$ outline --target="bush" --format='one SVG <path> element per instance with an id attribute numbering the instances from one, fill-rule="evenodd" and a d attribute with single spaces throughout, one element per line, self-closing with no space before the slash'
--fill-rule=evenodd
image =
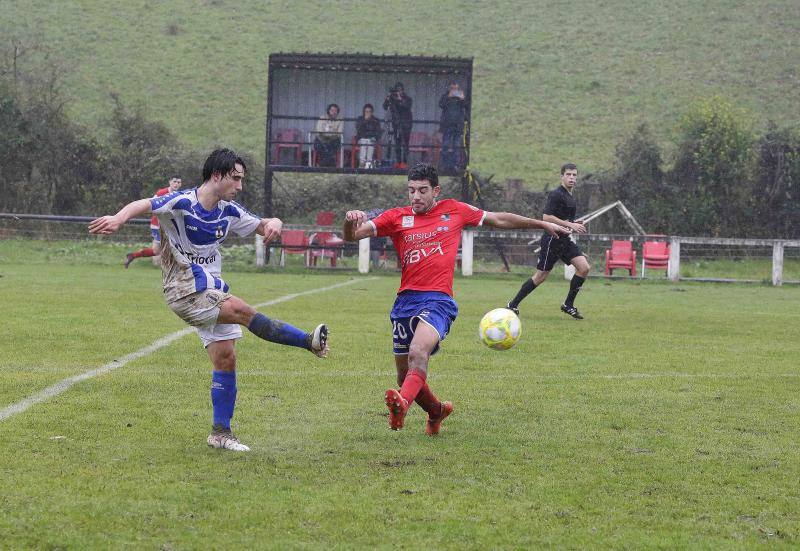
<path id="1" fill-rule="evenodd" d="M 735 235 L 741 233 L 741 228 L 746 227 L 746 211 L 743 207 L 747 202 L 753 170 L 753 144 L 755 140 L 749 116 L 718 95 L 698 102 L 684 115 L 680 125 L 681 135 L 672 175 L 673 193 L 673 204 L 680 207 L 680 219 L 673 222 L 682 227 L 684 232 L 696 235 Z"/>

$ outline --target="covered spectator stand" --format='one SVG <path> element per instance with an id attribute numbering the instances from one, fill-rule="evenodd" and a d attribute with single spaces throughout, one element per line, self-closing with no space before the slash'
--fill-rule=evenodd
<path id="1" fill-rule="evenodd" d="M 471 91 L 472 87 L 472 59 L 461 58 L 401 56 L 397 55 L 280 53 L 270 55 L 269 63 L 266 134 L 265 211 L 268 216 L 272 216 L 272 192 L 273 174 L 277 172 L 314 172 L 348 174 L 406 174 L 407 168 L 399 165 L 397 150 L 397 122 L 382 105 L 397 82 L 402 83 L 405 94 L 411 98 L 413 119 L 406 165 L 421 161 L 437 164 L 442 175 L 461 175 L 469 160 Z M 464 95 L 465 119 L 462 135 L 455 157 L 455 166 L 440 164 L 442 146 L 440 98 L 447 92 L 450 81 L 456 81 Z M 359 146 L 356 139 L 356 122 L 367 102 L 374 107 L 374 117 L 380 120 L 381 136 L 375 145 L 373 162 L 367 167 L 358 167 Z M 318 120 L 325 115 L 329 104 L 338 104 L 342 130 L 339 147 L 322 162 L 319 149 L 315 146 Z"/>

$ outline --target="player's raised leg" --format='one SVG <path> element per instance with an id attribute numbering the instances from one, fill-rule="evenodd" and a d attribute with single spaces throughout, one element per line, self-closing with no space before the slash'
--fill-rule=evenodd
<path id="1" fill-rule="evenodd" d="M 156 253 L 152 247 L 147 247 L 127 254 L 126 259 L 124 263 L 124 267 L 128 268 L 133 261 L 138 258 L 149 257 L 153 257 Z"/>
<path id="2" fill-rule="evenodd" d="M 230 323 L 238 324 L 248 328 L 251 332 L 262 339 L 280 344 L 302 348 L 310 351 L 319 357 L 325 357 L 328 352 L 328 330 L 325 324 L 318 325 L 313 332 L 309 333 L 282 321 L 270 318 L 256 310 L 238 297 L 231 296 L 220 305 L 220 311 L 216 322 L 221 324 Z"/>
<path id="3" fill-rule="evenodd" d="M 408 369 L 399 391 L 393 388 L 386 391 L 385 400 L 389 413 L 390 429 L 399 430 L 403 428 L 405 416 L 411 403 L 415 401 L 420 392 L 426 385 L 428 362 L 431 354 L 440 341 L 439 333 L 430 325 L 423 322 L 418 322 L 414 335 L 409 346 L 407 357 Z"/>
<path id="4" fill-rule="evenodd" d="M 585 256 L 575 256 L 570 262 L 575 268 L 576 272 L 571 281 L 569 291 L 564 303 L 561 307 L 562 311 L 576 319 L 583 319 L 583 317 L 574 305 L 574 301 L 583 284 L 588 276 L 590 269 L 589 263 Z"/>
<path id="5" fill-rule="evenodd" d="M 236 377 L 236 359 L 234 346 L 235 340 L 229 339 L 209 343 L 206 349 L 213 365 L 211 392 L 211 397 L 213 412 L 213 420 L 212 431 L 207 440 L 208 446 L 236 451 L 250 451 L 249 447 L 241 443 L 231 430 L 231 420 L 233 416 L 237 394 Z"/>

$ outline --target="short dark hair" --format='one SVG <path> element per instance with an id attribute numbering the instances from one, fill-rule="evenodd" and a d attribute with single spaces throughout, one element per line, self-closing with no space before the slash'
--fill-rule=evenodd
<path id="1" fill-rule="evenodd" d="M 423 163 L 420 162 L 411 167 L 408 172 L 408 181 L 419 181 L 428 180 L 432 187 L 438 187 L 438 173 L 436 167 L 431 164 Z"/>
<path id="2" fill-rule="evenodd" d="M 240 164 L 246 173 L 247 167 L 242 158 L 236 154 L 233 150 L 225 148 L 214 150 L 205 161 L 203 168 L 202 176 L 204 182 L 209 181 L 215 173 L 219 173 L 222 177 L 234 170 L 236 164 Z"/>
<path id="3" fill-rule="evenodd" d="M 362 114 L 368 108 L 372 110 L 374 113 L 374 108 L 372 104 L 371 103 L 367 103 L 363 106 L 362 110 Z"/>
<path id="4" fill-rule="evenodd" d="M 338 105 L 339 104 L 333 103 L 332 103 L 328 105 L 326 109 L 326 114 L 329 114 L 332 107 L 336 107 L 337 111 L 339 111 L 340 113 L 341 110 Z"/>
<path id="5" fill-rule="evenodd" d="M 577 170 L 577 166 L 573 163 L 567 163 L 563 164 L 560 171 L 561 175 L 563 175 L 564 174 L 566 170 Z"/>
<path id="6" fill-rule="evenodd" d="M 180 175 L 174 174 L 176 175 L 173 175 L 168 179 L 172 180 L 176 179 L 180 180 L 182 179 Z"/>

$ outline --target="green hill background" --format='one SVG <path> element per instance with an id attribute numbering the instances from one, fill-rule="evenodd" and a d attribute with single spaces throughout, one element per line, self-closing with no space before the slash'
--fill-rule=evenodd
<path id="1" fill-rule="evenodd" d="M 688 103 L 699 97 L 720 93 L 753 112 L 760 124 L 772 119 L 782 125 L 800 123 L 800 3 L 796 0 L 757 1 L 610 1 L 494 2 L 463 1 L 369 2 L 269 2 L 253 0 L 95 1 L 12 0 L 0 9 L 0 33 L 7 49 L 14 38 L 37 44 L 67 68 L 63 89 L 71 99 L 67 109 L 76 120 L 101 132 L 113 105 L 109 94 L 117 92 L 125 103 L 144 105 L 149 118 L 164 122 L 187 146 L 201 151 L 222 143 L 263 157 L 267 60 L 271 51 L 360 52 L 463 56 L 475 57 L 473 119 L 473 165 L 500 178 L 519 177 L 536 189 L 553 180 L 559 165 L 566 160 L 576 160 L 584 172 L 609 167 L 616 143 L 641 122 L 649 122 L 660 140 L 666 145 Z"/>

